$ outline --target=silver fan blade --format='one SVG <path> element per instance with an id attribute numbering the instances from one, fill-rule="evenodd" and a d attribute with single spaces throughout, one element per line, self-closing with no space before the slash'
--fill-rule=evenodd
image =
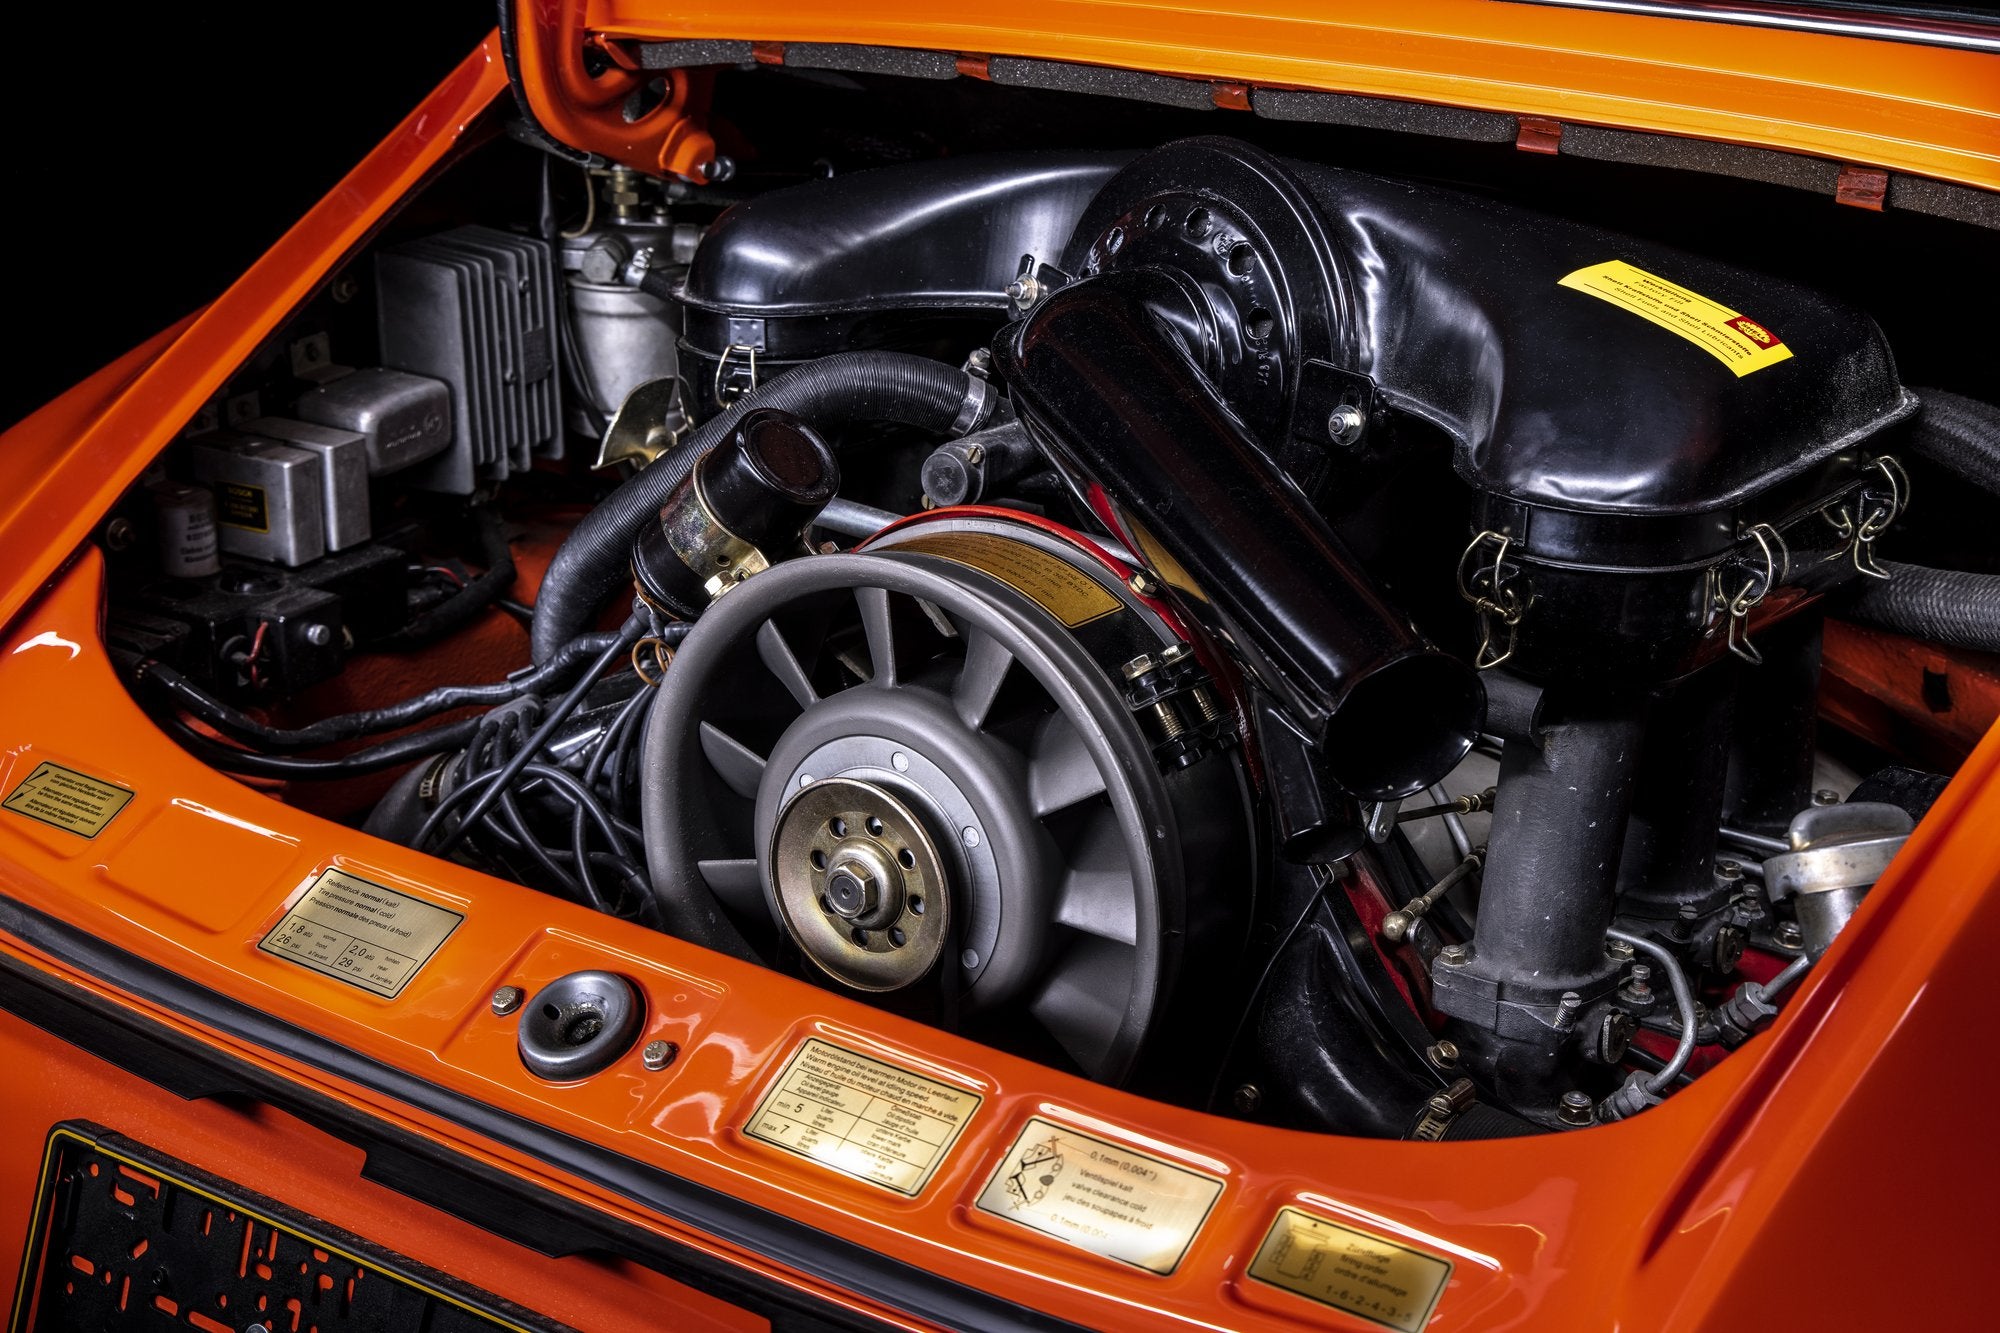
<path id="1" fill-rule="evenodd" d="M 764 770 L 766 761 L 741 743 L 711 724 L 704 722 L 699 725 L 703 752 L 709 764 L 735 794 L 748 800 L 755 800 Z"/>
<path id="2" fill-rule="evenodd" d="M 1037 816 L 1042 817 L 1105 792 L 1105 780 L 1076 727 L 1060 714 L 1052 714 L 1039 725 L 1030 745 L 1029 764 L 1030 799 Z"/>
<path id="3" fill-rule="evenodd" d="M 759 628 L 756 639 L 757 649 L 761 660 L 802 709 L 818 702 L 820 697 L 810 680 L 804 666 L 782 634 L 775 622 L 767 620 Z"/>
<path id="4" fill-rule="evenodd" d="M 1060 923 L 1093 936 L 1135 946 L 1137 938 L 1136 888 L 1115 813 L 1107 807 L 1092 819 L 1070 854 L 1070 864 L 1059 886 L 1055 918 Z"/>
<path id="5" fill-rule="evenodd" d="M 706 885 L 727 908 L 739 914 L 754 915 L 765 911 L 764 885 L 758 864 L 754 859 L 733 859 L 729 860 L 705 860 L 697 862 L 697 869 Z"/>
<path id="6" fill-rule="evenodd" d="M 872 674 L 870 683 L 881 688 L 897 685 L 893 624 L 888 590 L 877 587 L 858 587 L 855 592 L 870 656 Z"/>
<path id="7" fill-rule="evenodd" d="M 954 705 L 961 719 L 969 726 L 976 729 L 983 725 L 1014 662 L 1013 656 L 996 637 L 983 631 L 973 630 L 965 635 L 967 652 L 965 662 L 951 690 Z"/>
<path id="8" fill-rule="evenodd" d="M 1094 1077 L 1119 1076 L 1125 1071 L 1105 1068 L 1121 1028 L 1132 989 L 1135 950 L 1091 935 L 1077 935 L 1051 972 L 1037 997 L 1029 1005 L 1033 1015 L 1085 1072 Z"/>

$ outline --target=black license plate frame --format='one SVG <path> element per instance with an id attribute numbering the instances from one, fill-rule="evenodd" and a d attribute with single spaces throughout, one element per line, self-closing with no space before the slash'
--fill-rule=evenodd
<path id="1" fill-rule="evenodd" d="M 260 1324 L 269 1333 L 388 1333 L 420 1327 L 430 1333 L 570 1333 L 564 1326 L 269 1198 L 90 1122 L 68 1121 L 53 1125 L 48 1135 L 8 1333 L 116 1333 L 171 1324 L 212 1333 L 249 1333 Z"/>

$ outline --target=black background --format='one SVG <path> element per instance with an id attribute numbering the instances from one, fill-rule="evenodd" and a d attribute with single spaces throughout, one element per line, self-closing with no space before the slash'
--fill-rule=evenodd
<path id="1" fill-rule="evenodd" d="M 496 11 L 491 0 L 344 0 L 337 4 L 279 0 L 205 0 L 197 5 L 163 4 L 130 7 L 10 6 L 0 25 L 7 77 L 0 80 L 0 124 L 4 124 L 4 248 L 0 248 L 0 428 L 17 420 L 132 346 L 217 296 L 432 89 L 492 28 Z"/>

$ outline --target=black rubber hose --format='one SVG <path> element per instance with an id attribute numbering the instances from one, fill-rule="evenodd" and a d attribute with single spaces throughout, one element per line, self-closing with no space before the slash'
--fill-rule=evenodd
<path id="1" fill-rule="evenodd" d="M 1933 389 L 1915 389 L 1921 405 L 1907 436 L 1911 451 L 1942 466 L 1961 479 L 1993 495 L 2000 495 L 2000 406 L 1945 391 Z"/>
<path id="2" fill-rule="evenodd" d="M 204 735 L 172 717 L 158 719 L 164 729 L 190 751 L 214 767 L 227 772 L 284 779 L 331 780 L 363 775 L 394 767 L 428 755 L 460 749 L 469 743 L 481 718 L 470 718 L 388 740 L 336 759 L 320 759 L 267 755 L 233 748 Z"/>
<path id="3" fill-rule="evenodd" d="M 586 626 L 599 607 L 630 581 L 630 552 L 645 520 L 655 517 L 670 493 L 688 476 L 697 460 L 730 432 L 745 413 L 761 407 L 793 411 L 819 430 L 834 432 L 863 423 L 894 422 L 938 434 L 963 433 L 981 425 L 998 397 L 982 382 L 946 364 L 904 353 L 870 351 L 836 354 L 796 367 L 749 392 L 616 490 L 586 516 L 561 546 L 538 592 L 531 636 L 534 661 L 545 662 Z"/>
<path id="4" fill-rule="evenodd" d="M 481 506 L 472 510 L 477 526 L 483 572 L 442 603 L 416 617 L 399 630 L 367 645 L 374 649 L 400 649 L 421 647 L 458 631 L 468 625 L 510 590 L 516 578 L 516 570 L 502 520 L 494 510 Z"/>
<path id="5" fill-rule="evenodd" d="M 192 714 L 237 739 L 266 749 L 284 751 L 304 749 L 405 726 L 459 707 L 500 704 L 562 684 L 572 672 L 619 640 L 616 631 L 582 636 L 569 642 L 547 663 L 500 681 L 485 684 L 443 686 L 391 705 L 324 718 L 302 727 L 289 729 L 271 727 L 211 695 L 164 663 L 149 663 L 138 673 L 138 681 L 160 698 Z M 685 628 L 670 626 L 670 642 L 685 634 Z"/>
<path id="6" fill-rule="evenodd" d="M 1869 580 L 1837 615 L 1934 643 L 1982 652 L 2000 653 L 2000 575 L 1945 570 L 1881 561 L 1889 580 Z"/>

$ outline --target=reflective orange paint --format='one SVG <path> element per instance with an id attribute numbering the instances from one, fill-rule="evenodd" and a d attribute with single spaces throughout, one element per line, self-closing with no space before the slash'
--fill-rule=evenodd
<path id="1" fill-rule="evenodd" d="M 199 765 L 148 724 L 114 677 L 100 639 L 103 563 L 82 544 L 104 509 L 202 402 L 506 91 L 497 42 L 489 41 L 258 265 L 195 321 L 135 353 L 0 441 L 0 789 L 50 757 L 138 793 L 100 837 L 89 841 L 0 812 L 0 892 L 381 1062 L 969 1285 L 1094 1327 L 1355 1327 L 1354 1321 L 1246 1279 L 1243 1270 L 1278 1206 L 1293 1202 L 1455 1259 L 1434 1328 L 1934 1324 L 1960 1294 L 1956 1273 L 1920 1285 L 1864 1272 L 1876 1245 L 1943 1255 L 1982 1235 L 2000 1167 L 1989 1137 L 1929 1109 L 1957 1097 L 1964 1022 L 1985 1009 L 1988 942 L 2000 935 L 2000 732 L 1987 737 L 1823 965 L 1805 981 L 1774 1028 L 1668 1104 L 1626 1123 L 1562 1137 L 1447 1145 L 1367 1142 L 1278 1131 L 1160 1105 L 1076 1079 L 526 889 L 390 845 L 276 802 Z M 584 14 L 598 32 L 880 42 L 1102 61 L 1245 82 L 1322 86 L 1738 139 L 1995 185 L 1996 61 L 1953 52 L 1484 3 L 1360 3 L 1329 19 L 1315 6 L 1266 0 L 1243 13 L 1036 0 L 989 13 L 861 0 L 825 14 L 794 4 L 677 5 L 672 23 L 602 0 Z M 538 1260 L 367 1186 L 342 1193 L 274 1165 L 287 1144 L 328 1142 L 266 1114 L 246 1128 L 209 1106 L 181 1104 L 0 1016 L 0 1252 L 19 1241 L 22 1167 L 52 1115 L 85 1114 L 562 1318 L 611 1330 L 632 1325 L 615 1306 L 657 1312 L 673 1295 L 637 1271 L 584 1259 Z M 1160 1279 L 982 1219 L 969 1205 L 1029 1115 L 1057 1118 L 1222 1176 L 1226 1194 L 1177 1272 Z M 743 1137 L 739 1126 L 778 1065 L 804 1035 L 829 1035 L 977 1089 L 987 1099 L 944 1169 L 915 1201 L 857 1184 Z M 434 898 L 467 920 L 396 1001 L 383 1001 L 257 951 L 254 944 L 302 882 L 329 863 Z M 598 1079 L 561 1087 L 528 1077 L 487 997 L 585 964 L 625 971 L 646 988 L 649 1032 L 681 1043 L 681 1059 L 655 1075 L 630 1056 Z M 151 1016 L 374 1116 L 769 1277 L 876 1314 L 885 1313 L 448 1122 L 161 1012 Z M 148 1008 L 0 934 L 0 951 L 145 1012 Z"/>
<path id="2" fill-rule="evenodd" d="M 1384 1144 L 1306 1135 L 1221 1120 L 1108 1090 L 519 887 L 391 845 L 277 803 L 197 764 L 146 723 L 117 682 L 97 636 L 102 561 L 87 553 L 0 647 L 0 782 L 7 787 L 48 758 L 133 788 L 131 805 L 95 840 L 0 815 L 0 891 L 359 1053 L 937 1272 L 1095 1327 L 1279 1327 L 1291 1320 L 1340 1324 L 1312 1305 L 1244 1280 L 1241 1269 L 1278 1206 L 1292 1201 L 1453 1257 L 1459 1265 L 1434 1327 L 1646 1325 L 1664 1302 L 1697 1323 L 1769 1281 L 1769 1270 L 1742 1271 L 1743 1255 L 1771 1247 L 1791 1266 L 1812 1258 L 1769 1227 L 1797 1210 L 1795 1190 L 1894 1225 L 1976 1229 L 1983 1206 L 1962 1175 L 1992 1168 L 1989 1150 L 1965 1144 L 1957 1172 L 1911 1171 L 1895 1201 L 1849 1193 L 1868 1178 L 1835 1151 L 1849 1137 L 1873 1139 L 1867 1171 L 1882 1173 L 1933 1147 L 1907 1138 L 1906 1077 L 1949 1061 L 1962 997 L 1984 974 L 1969 953 L 1982 928 L 2000 927 L 2000 732 L 1987 740 L 1777 1027 L 1668 1104 L 1633 1121 L 1580 1134 L 1480 1144 Z M 1175 1275 L 1156 1279 L 978 1217 L 968 1206 L 1030 1114 L 1048 1115 L 1223 1176 L 1226 1196 Z M 783 1058 L 806 1035 L 831 1036 L 977 1090 L 987 1101 L 935 1182 L 915 1201 L 856 1183 L 743 1137 L 739 1126 Z M 431 898 L 468 919 L 393 1003 L 256 951 L 296 888 L 328 863 Z M 648 998 L 648 1034 L 680 1042 L 682 1058 L 659 1075 L 640 1069 L 636 1054 L 581 1085 L 546 1085 L 524 1073 L 488 997 L 502 983 L 530 988 L 579 966 L 605 966 L 636 978 Z M 301 1082 L 615 1212 L 630 1207 L 500 1145 L 312 1070 L 243 1050 Z M 1828 1224 L 1813 1213 L 1788 1225 Z"/>
<path id="3" fill-rule="evenodd" d="M 1243 84 L 1315 88 L 1453 105 L 1764 146 L 2000 189 L 2000 57 L 1919 45 L 1486 0 L 1237 0 L 1188 5 L 1174 0 L 1019 0 L 1003 5 L 965 6 L 926 0 L 850 0 L 834 6 L 770 0 L 592 0 L 581 19 L 590 31 L 640 39 L 703 37 L 870 44 L 1104 64 Z"/>

